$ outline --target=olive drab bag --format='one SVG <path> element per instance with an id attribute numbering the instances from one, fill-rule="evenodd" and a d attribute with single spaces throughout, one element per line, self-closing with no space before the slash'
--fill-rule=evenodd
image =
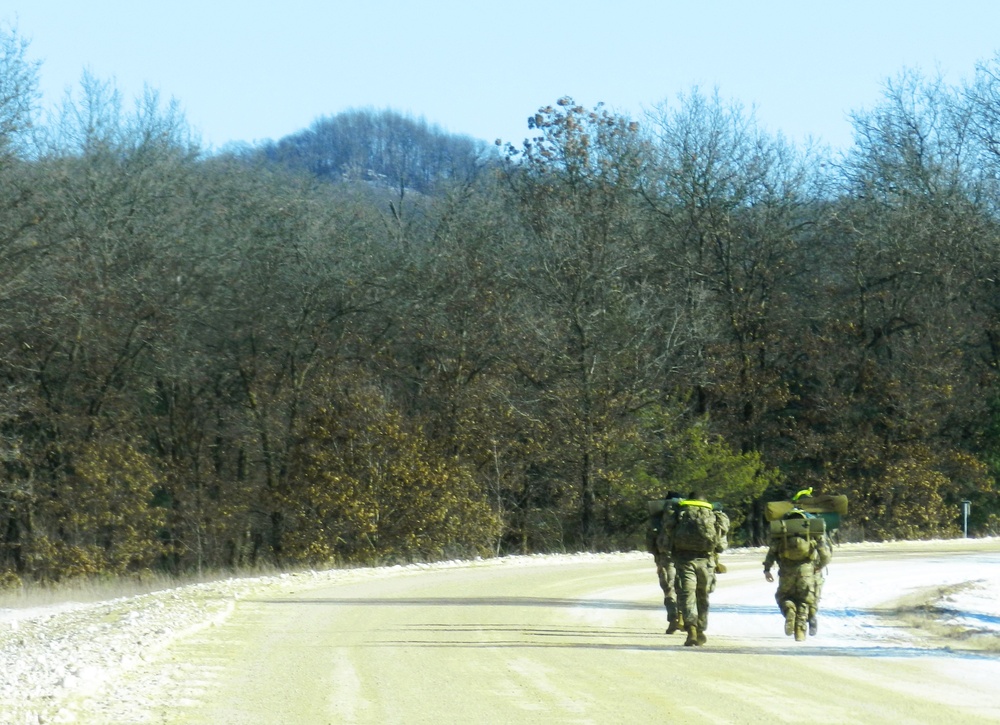
<path id="1" fill-rule="evenodd" d="M 798 510 L 792 510 L 779 520 L 769 522 L 771 536 L 778 539 L 778 550 L 779 556 L 790 561 L 806 561 L 810 559 L 826 531 L 825 520 L 821 517 Z"/>
<path id="2" fill-rule="evenodd" d="M 715 551 L 718 544 L 718 535 L 716 525 L 716 516 L 711 504 L 699 501 L 684 501 L 677 506 L 675 523 L 672 534 L 673 549 L 677 551 L 706 553 Z"/>
<path id="3" fill-rule="evenodd" d="M 657 541 L 660 533 L 662 521 L 663 511 L 667 503 L 666 499 L 656 499 L 647 501 L 649 515 L 645 538 L 647 551 L 655 556 L 658 552 Z"/>
<path id="4" fill-rule="evenodd" d="M 794 500 L 778 501 L 767 502 L 765 510 L 765 518 L 769 523 L 781 519 L 793 510 L 798 509 L 818 516 L 824 519 L 827 533 L 832 533 L 839 527 L 842 517 L 848 514 L 848 498 L 843 495 L 801 496 Z"/>
<path id="5" fill-rule="evenodd" d="M 803 536 L 799 535 L 791 535 L 783 538 L 779 548 L 779 553 L 782 558 L 794 561 L 808 561 L 815 547 L 815 543 Z"/>

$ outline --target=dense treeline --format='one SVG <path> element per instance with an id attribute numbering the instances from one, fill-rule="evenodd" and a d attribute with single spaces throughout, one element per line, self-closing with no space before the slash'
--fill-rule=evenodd
<path id="1" fill-rule="evenodd" d="M 958 534 L 961 500 L 972 500 L 971 531 L 996 534 L 1000 523 L 995 477 L 1000 466 L 997 365 L 1000 360 L 1000 64 L 984 64 L 968 87 L 950 88 L 904 73 L 877 107 L 855 115 L 856 146 L 842 156 L 800 150 L 761 130 L 741 109 L 696 92 L 637 121 L 562 100 L 530 118 L 531 143 L 492 149 L 387 112 L 354 112 L 318 122 L 309 132 L 262 148 L 202 153 L 174 108 L 150 94 L 128 112 L 110 86 L 88 77 L 59 117 L 41 127 L 34 113 L 36 74 L 17 36 L 7 35 L 0 51 L 0 573 L 9 581 L 161 569 L 167 571 L 631 547 L 641 543 L 646 498 L 702 487 L 731 511 L 736 542 L 760 541 L 763 501 L 806 486 L 849 495 L 853 506 L 843 536 L 874 539 Z"/>

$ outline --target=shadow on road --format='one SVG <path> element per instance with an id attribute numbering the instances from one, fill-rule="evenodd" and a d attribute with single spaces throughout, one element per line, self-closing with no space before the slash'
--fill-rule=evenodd
<path id="1" fill-rule="evenodd" d="M 605 599 L 585 599 L 526 597 L 497 597 L 415 597 L 293 599 L 265 599 L 247 600 L 267 604 L 315 604 L 327 606 L 460 606 L 485 607 L 559 607 L 630 610 L 662 610 L 662 604 L 647 603 Z"/>
<path id="2" fill-rule="evenodd" d="M 703 647 L 685 648 L 681 637 L 669 637 L 644 629 L 577 625 L 532 627 L 516 624 L 475 624 L 429 623 L 394 627 L 390 632 L 411 632 L 412 638 L 391 637 L 354 646 L 373 647 L 460 648 L 566 648 L 643 651 L 681 651 L 702 656 L 723 655 L 894 658 L 900 659 L 938 657 L 984 660 L 997 659 L 987 654 L 942 648 L 887 645 L 868 646 L 855 644 L 840 646 L 810 644 L 780 645 L 735 643 L 724 635 L 710 638 L 709 644 Z M 267 605 L 304 605 L 370 607 L 551 607 L 604 610 L 662 611 L 662 604 L 606 599 L 592 599 L 498 596 L 494 597 L 415 597 L 288 599 L 284 598 L 251 599 L 246 601 Z M 712 606 L 712 613 L 748 616 L 773 615 L 775 606 L 719 604 Z M 885 610 L 841 609 L 823 611 L 824 618 L 845 618 L 885 616 Z M 433 639 L 420 639 L 421 635 L 433 636 Z"/>

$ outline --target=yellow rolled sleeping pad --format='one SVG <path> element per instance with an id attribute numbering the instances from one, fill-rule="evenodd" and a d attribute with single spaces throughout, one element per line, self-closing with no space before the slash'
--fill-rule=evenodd
<path id="1" fill-rule="evenodd" d="M 712 503 L 695 499 L 686 499 L 679 501 L 678 506 L 695 506 L 707 508 L 711 509 L 715 507 Z"/>

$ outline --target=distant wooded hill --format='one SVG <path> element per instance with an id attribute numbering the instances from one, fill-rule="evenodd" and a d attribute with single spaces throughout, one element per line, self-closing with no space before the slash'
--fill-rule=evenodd
<path id="1" fill-rule="evenodd" d="M 378 183 L 393 188 L 403 188 L 428 194 L 439 182 L 468 179 L 492 153 L 492 146 L 468 136 L 448 133 L 438 127 L 391 110 L 379 111 L 369 109 L 349 111 L 317 120 L 307 129 L 262 146 L 258 153 L 264 158 L 293 170 L 305 170 L 321 178 L 333 180 L 358 180 Z"/>

